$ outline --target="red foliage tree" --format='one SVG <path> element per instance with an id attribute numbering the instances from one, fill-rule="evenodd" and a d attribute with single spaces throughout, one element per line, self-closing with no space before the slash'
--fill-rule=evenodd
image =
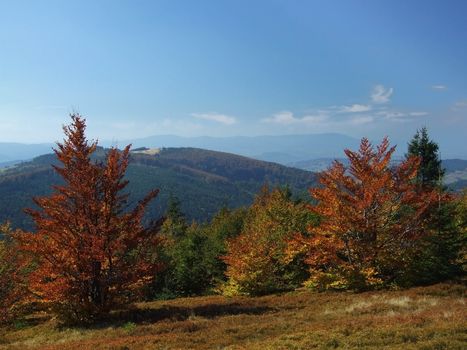
<path id="1" fill-rule="evenodd" d="M 396 147 L 390 147 L 386 137 L 375 150 L 368 140 L 363 138 L 358 152 L 344 150 L 350 162 L 348 169 L 338 161 L 320 175 L 320 187 L 310 189 L 311 195 L 317 200 L 317 204 L 310 207 L 311 211 L 321 217 L 320 225 L 310 228 L 310 236 L 298 236 L 290 243 L 289 254 L 306 251 L 308 256 L 306 261 L 311 268 L 312 275 L 311 284 L 320 288 L 365 288 L 393 280 L 404 271 L 417 244 L 417 239 L 424 235 L 426 226 L 428 209 L 437 202 L 438 196 L 434 191 L 419 192 L 414 180 L 417 174 L 419 159 L 415 157 L 410 158 L 397 165 L 391 165 L 390 160 Z"/>
<path id="2" fill-rule="evenodd" d="M 133 210 L 128 211 L 127 204 L 128 193 L 122 192 L 129 182 L 123 178 L 129 161 L 129 145 L 122 151 L 113 148 L 107 153 L 105 163 L 94 161 L 92 157 L 97 148 L 97 142 L 88 142 L 85 135 L 85 119 L 77 115 L 72 115 L 72 124 L 64 127 L 66 138 L 63 143 L 59 143 L 55 153 L 62 166 L 54 166 L 55 170 L 64 179 L 64 185 L 56 186 L 52 195 L 33 199 L 41 210 L 27 210 L 34 220 L 38 232 L 18 235 L 22 248 L 36 258 L 38 267 L 30 276 L 30 288 L 35 294 L 59 307 L 62 315 L 77 321 L 88 321 L 106 313 L 119 302 L 127 299 L 142 285 L 150 282 L 158 267 L 157 258 L 153 255 L 158 241 L 156 234 L 160 227 L 160 220 L 144 228 L 141 222 L 147 205 L 158 194 L 158 190 L 151 191 Z"/>

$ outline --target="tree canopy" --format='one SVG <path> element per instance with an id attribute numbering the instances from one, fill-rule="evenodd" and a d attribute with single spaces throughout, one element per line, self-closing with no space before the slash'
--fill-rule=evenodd
<path id="1" fill-rule="evenodd" d="M 311 283 L 320 288 L 367 288 L 393 280 L 406 269 L 407 259 L 420 236 L 424 235 L 427 211 L 436 201 L 437 197 L 434 192 L 418 192 L 413 180 L 416 176 L 420 160 L 416 157 L 411 157 L 396 166 L 390 166 L 391 157 L 395 149 L 386 138 L 376 148 L 364 137 L 358 151 L 344 150 L 350 164 L 348 168 L 338 161 L 320 175 L 321 186 L 313 188 L 309 191 L 318 203 L 309 209 L 321 218 L 320 225 L 310 228 L 309 236 L 297 235 L 290 247 L 291 254 L 305 250 L 307 254 L 306 261 L 311 269 Z"/>
<path id="2" fill-rule="evenodd" d="M 53 195 L 33 199 L 39 209 L 28 209 L 36 225 L 36 233 L 25 233 L 17 235 L 23 250 L 31 254 L 37 263 L 37 267 L 30 276 L 30 288 L 35 294 L 59 307 L 70 319 L 81 321 L 91 320 L 106 313 L 119 302 L 127 298 L 130 291 L 136 292 L 139 287 L 152 279 L 158 267 L 157 257 L 153 256 L 154 246 L 158 244 L 157 232 L 161 223 L 157 221 L 144 228 L 141 222 L 146 206 L 158 194 L 157 190 L 152 191 L 132 209 L 127 208 L 127 194 L 124 190 L 128 183 L 123 177 L 128 164 L 130 145 L 122 151 L 113 148 L 107 153 L 105 162 L 92 161 L 92 156 L 96 149 L 97 143 L 87 141 L 85 134 L 85 119 L 78 115 L 72 115 L 72 124 L 64 127 L 65 139 L 62 143 L 58 143 L 55 152 L 60 164 L 53 167 L 63 180 L 64 185 L 55 185 Z"/>
<path id="3" fill-rule="evenodd" d="M 445 171 L 442 167 L 441 160 L 439 154 L 439 148 L 438 144 L 429 138 L 427 128 L 423 127 L 422 129 L 418 130 L 408 145 L 408 149 L 407 158 L 413 157 L 415 156 L 420 158 L 420 162 L 416 178 L 419 185 L 433 187 L 441 185 Z"/>

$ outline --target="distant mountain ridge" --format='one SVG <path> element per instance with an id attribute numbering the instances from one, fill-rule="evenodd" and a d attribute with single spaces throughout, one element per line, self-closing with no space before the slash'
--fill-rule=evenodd
<path id="1" fill-rule="evenodd" d="M 135 147 L 148 147 L 152 148 L 167 147 L 190 147 L 232 153 L 262 160 L 284 164 L 290 162 L 305 159 L 324 157 L 332 157 L 341 156 L 344 148 L 354 148 L 359 146 L 359 140 L 346 135 L 335 133 L 328 133 L 324 134 L 292 135 L 270 135 L 256 136 L 218 137 L 203 136 L 199 137 L 185 137 L 170 135 L 159 135 L 138 139 L 121 140 L 118 144 L 126 144 L 130 143 Z M 104 145 L 109 146 L 108 142 Z"/>
<path id="2" fill-rule="evenodd" d="M 121 147 L 131 143 L 133 148 L 144 147 L 154 148 L 187 147 L 198 148 L 241 155 L 256 159 L 274 162 L 285 165 L 296 162 L 328 158 L 340 158 L 344 156 L 344 148 L 355 149 L 359 148 L 360 140 L 343 134 L 335 133 L 322 133 L 320 134 L 279 135 L 220 137 L 203 136 L 195 137 L 186 137 L 171 135 L 156 135 L 143 138 L 123 139 L 116 141 L 102 141 L 101 145 L 108 147 L 116 145 Z M 38 144 L 0 143 L 0 163 L 14 161 L 29 160 L 42 154 L 49 153 L 54 145 L 53 143 Z M 453 151 L 453 140 L 443 140 L 440 144 L 442 150 L 445 144 L 452 152 L 443 152 L 443 158 L 467 158 L 467 154 L 464 149 L 458 147 Z M 396 142 L 392 140 L 392 144 L 398 144 L 396 155 L 400 157 L 404 155 L 406 148 L 407 141 L 400 140 Z M 381 140 L 374 140 L 375 144 Z"/>
<path id="3" fill-rule="evenodd" d="M 461 190 L 467 188 L 467 160 L 457 159 L 451 159 L 447 160 L 443 160 L 443 166 L 446 170 L 445 179 L 445 183 L 451 188 L 455 190 Z"/>
<path id="4" fill-rule="evenodd" d="M 12 162 L 31 159 L 45 153 L 50 153 L 54 144 L 50 143 L 31 144 L 15 143 L 4 143 L 0 142 L 0 163 Z"/>
<path id="5" fill-rule="evenodd" d="M 127 171 L 127 177 L 130 182 L 128 189 L 131 194 L 130 201 L 133 205 L 151 189 L 160 188 L 160 194 L 149 208 L 148 219 L 158 217 L 164 213 L 169 196 L 176 196 L 182 201 L 182 208 L 189 220 L 194 219 L 201 221 L 208 220 L 223 206 L 236 207 L 250 204 L 264 183 L 273 186 L 288 186 L 296 197 L 306 198 L 308 188 L 316 184 L 316 175 L 307 171 L 227 153 L 193 148 L 163 148 L 154 153 L 132 153 L 130 164 Z M 32 221 L 24 213 L 22 209 L 33 206 L 32 197 L 46 195 L 51 192 L 51 184 L 60 184 L 61 178 L 53 171 L 51 164 L 58 163 L 54 154 L 45 154 L 29 162 L 24 162 L 13 167 L 0 171 L 0 222 L 11 221 L 13 226 L 32 230 Z M 96 158 L 101 159 L 106 151 L 100 147 L 96 153 Z"/>
<path id="6" fill-rule="evenodd" d="M 195 137 L 186 137 L 171 135 L 159 135 L 133 139 L 119 140 L 118 147 L 131 143 L 134 148 L 142 147 L 157 148 L 163 147 L 167 148 L 172 147 L 190 147 L 237 154 L 249 157 L 283 164 L 295 161 L 313 158 L 341 156 L 343 148 L 358 148 L 359 140 L 342 134 L 332 133 L 325 134 L 297 135 L 272 135 L 256 136 L 218 137 L 205 136 Z M 54 143 L 32 144 L 10 143 L 0 143 L 0 163 L 12 161 L 30 160 L 33 158 L 50 152 L 55 145 Z M 107 147 L 114 145 L 115 141 L 104 141 L 100 144 Z"/>
<path id="7" fill-rule="evenodd" d="M 446 159 L 442 161 L 442 165 L 446 172 L 445 175 L 444 181 L 447 186 L 453 190 L 458 191 L 467 188 L 467 160 L 459 159 Z M 285 165 L 314 172 L 320 172 L 328 168 L 334 160 L 334 158 L 322 158 L 318 159 L 313 159 L 291 162 Z M 348 160 L 343 158 L 335 158 L 345 165 L 348 165 Z M 396 157 L 396 163 L 398 160 Z"/>

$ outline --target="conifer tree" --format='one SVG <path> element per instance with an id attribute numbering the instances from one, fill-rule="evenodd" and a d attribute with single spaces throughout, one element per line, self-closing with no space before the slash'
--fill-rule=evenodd
<path id="1" fill-rule="evenodd" d="M 439 155 L 439 148 L 438 144 L 429 138 L 427 128 L 423 127 L 422 129 L 418 130 L 408 145 L 408 149 L 407 158 L 413 157 L 415 156 L 420 158 L 420 163 L 417 174 L 417 180 L 418 184 L 424 187 L 436 187 L 440 185 L 445 172 L 443 168 Z"/>
<path id="2" fill-rule="evenodd" d="M 171 194 L 168 200 L 168 205 L 165 217 L 165 221 L 162 227 L 162 232 L 164 235 L 173 239 L 178 239 L 182 237 L 186 234 L 188 227 L 185 216 L 181 208 L 181 203 L 179 199 Z"/>
<path id="3" fill-rule="evenodd" d="M 423 248 L 418 251 L 412 258 L 412 275 L 409 280 L 416 284 L 423 284 L 441 281 L 459 274 L 461 269 L 459 262 L 459 256 L 463 242 L 460 232 L 453 219 L 455 217 L 456 207 L 452 194 L 448 193 L 446 187 L 442 184 L 445 171 L 442 167 L 438 144 L 429 138 L 427 127 L 423 128 L 417 131 L 408 146 L 407 158 L 418 156 L 420 163 L 416 179 L 420 191 L 431 189 L 437 189 L 437 204 L 431 208 L 426 233 L 420 244 Z"/>

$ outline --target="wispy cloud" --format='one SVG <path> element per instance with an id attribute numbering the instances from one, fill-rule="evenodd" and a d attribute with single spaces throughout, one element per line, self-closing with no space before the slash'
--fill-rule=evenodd
<path id="1" fill-rule="evenodd" d="M 292 112 L 287 111 L 283 111 L 276 114 L 271 117 L 262 119 L 262 121 L 267 123 L 286 124 L 291 124 L 297 121 L 298 120 L 294 117 Z"/>
<path id="2" fill-rule="evenodd" d="M 412 116 L 416 116 L 414 117 L 421 116 L 425 116 L 429 114 L 428 112 L 420 111 L 418 112 L 410 112 L 409 115 Z"/>
<path id="3" fill-rule="evenodd" d="M 397 111 L 393 110 L 383 110 L 378 112 L 374 115 L 381 117 L 386 120 L 390 121 L 399 122 L 409 122 L 414 120 L 413 116 L 414 117 L 419 117 L 428 115 L 429 113 L 424 111 L 404 112 Z"/>
<path id="4" fill-rule="evenodd" d="M 381 116 L 382 116 L 387 119 L 392 119 L 401 118 L 407 116 L 407 114 L 405 113 L 394 111 L 383 111 L 376 113 Z"/>
<path id="5" fill-rule="evenodd" d="M 374 117 L 370 116 L 356 116 L 358 117 L 351 118 L 349 122 L 351 123 L 349 124 L 357 125 L 368 124 L 374 122 Z"/>
<path id="6" fill-rule="evenodd" d="M 372 101 L 357 101 L 356 103 L 345 105 L 339 105 L 323 106 L 308 110 L 300 115 L 288 110 L 284 110 L 261 120 L 262 123 L 266 123 L 273 124 L 284 129 L 302 132 L 307 129 L 311 130 L 330 131 L 337 130 L 348 131 L 352 130 L 358 132 L 364 129 L 372 130 L 376 127 L 384 128 L 393 126 L 399 123 L 411 123 L 420 122 L 420 118 L 431 115 L 427 111 L 419 110 L 399 109 L 389 103 L 394 92 L 394 89 L 378 84 L 373 87 L 370 97 Z M 462 100 L 457 103 L 455 108 L 467 108 L 467 100 Z"/>
<path id="7" fill-rule="evenodd" d="M 382 85 L 375 85 L 373 89 L 371 94 L 371 98 L 374 103 L 379 103 L 377 104 L 385 103 L 389 102 L 394 90 L 392 89 L 394 88 L 386 88 Z"/>
<path id="8" fill-rule="evenodd" d="M 357 104 L 352 104 L 354 105 L 346 106 L 342 106 L 340 109 L 341 112 L 348 113 L 357 113 L 370 111 L 373 108 L 369 105 Z"/>
<path id="9" fill-rule="evenodd" d="M 433 85 L 430 87 L 434 90 L 445 90 L 448 88 L 446 87 L 448 86 L 439 84 L 437 85 Z"/>
<path id="10" fill-rule="evenodd" d="M 198 119 L 212 121 L 226 125 L 231 125 L 236 123 L 237 121 L 235 117 L 217 113 L 193 113 L 192 116 Z"/>
<path id="11" fill-rule="evenodd" d="M 451 108 L 451 110 L 456 111 L 458 111 L 463 110 L 467 108 L 467 99 L 465 100 L 457 101 Z"/>
<path id="12" fill-rule="evenodd" d="M 295 117 L 292 112 L 288 111 L 282 111 L 269 118 L 262 119 L 262 122 L 267 123 L 286 125 L 301 124 L 313 124 L 325 122 L 328 118 L 328 116 L 323 114 L 317 115 L 307 115 L 303 117 L 299 118 Z"/>

